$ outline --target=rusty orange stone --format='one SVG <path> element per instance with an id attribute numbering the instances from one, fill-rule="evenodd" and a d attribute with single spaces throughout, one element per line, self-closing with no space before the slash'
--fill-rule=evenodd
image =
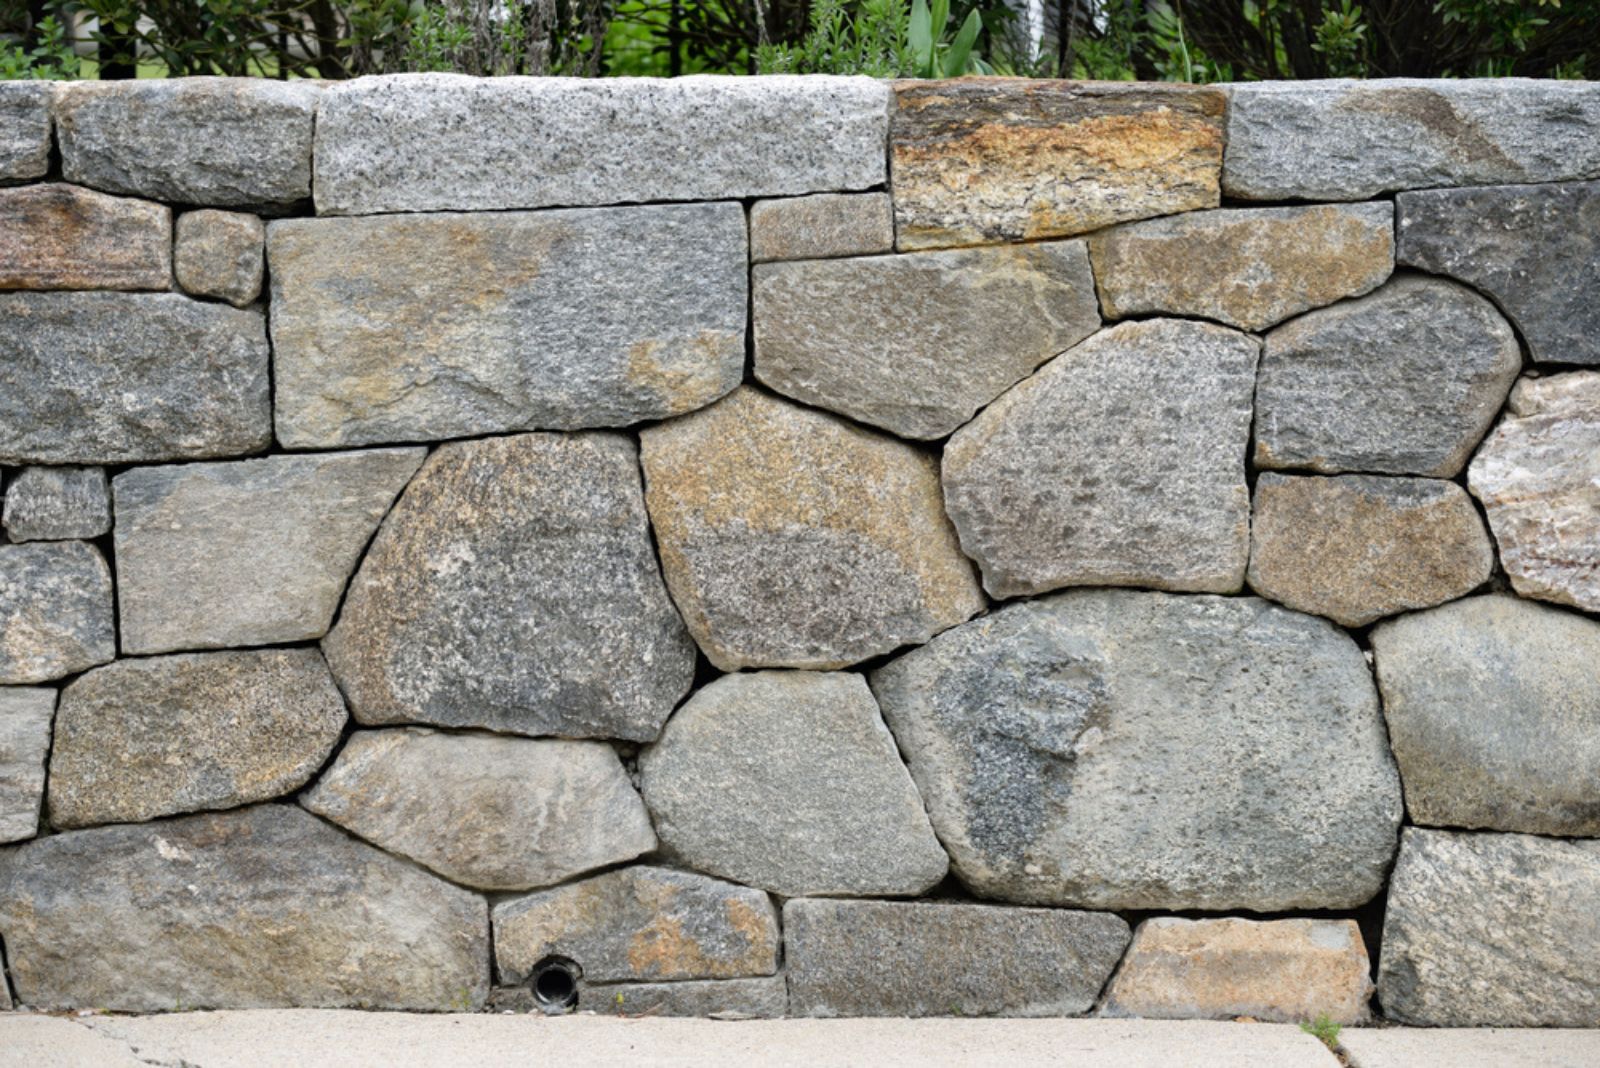
<path id="1" fill-rule="evenodd" d="M 170 209 L 162 205 L 135 199 L 108 195 L 68 184 L 54 183 L 0 189 L 0 262 L 0 290 L 168 290 L 171 285 L 172 226 Z"/>

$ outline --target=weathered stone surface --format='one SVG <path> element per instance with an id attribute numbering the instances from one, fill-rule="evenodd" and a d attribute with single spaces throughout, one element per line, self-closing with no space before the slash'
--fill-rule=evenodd
<path id="1" fill-rule="evenodd" d="M 323 645 L 357 721 L 367 724 L 415 722 L 520 733 L 651 740 L 693 680 L 694 648 L 667 594 L 651 546 L 634 444 L 617 434 L 531 434 L 444 445 L 435 451 L 386 519 L 351 585 L 338 622 Z"/>
<path id="2" fill-rule="evenodd" d="M 1088 258 L 1082 241 L 1009 248 L 966 249 L 840 260 L 759 265 L 753 270 L 756 377 L 778 392 L 910 438 L 942 438 L 970 419 L 973 413 L 1044 362 L 1099 329 L 1100 320 Z"/>
<path id="3" fill-rule="evenodd" d="M 788 1007 L 787 982 L 783 974 L 765 977 L 718 980 L 695 980 L 660 983 L 622 983 L 582 987 L 577 1007 L 582 1011 L 608 1015 L 652 1017 L 702 1017 L 716 1019 L 765 1019 L 785 1017 Z"/>
<path id="4" fill-rule="evenodd" d="M 496 966 L 502 983 L 521 983 L 546 956 L 560 956 L 575 962 L 587 982 L 724 978 L 770 975 L 776 971 L 780 937 L 776 911 L 765 893 L 693 873 L 655 867 L 633 866 L 497 904 L 493 911 Z"/>
<path id="5" fill-rule="evenodd" d="M 1467 594 L 1490 578 L 1495 555 L 1482 521 L 1466 492 L 1454 483 L 1438 480 L 1373 476 L 1299 477 L 1263 473 L 1256 482 L 1248 579 L 1251 590 L 1299 611 L 1323 615 L 1347 627 L 1359 627 L 1386 616 L 1436 605 Z"/>
<path id="6" fill-rule="evenodd" d="M 1169 589 L 1232 593 L 1242 585 L 1248 555 L 1249 493 L 1244 474 L 1259 345 L 1252 338 L 1221 326 L 1177 320 L 1152 320 L 1112 326 L 1065 353 L 1007 393 L 953 436 L 943 452 L 944 502 L 965 550 L 982 568 L 985 588 L 997 598 L 1036 593 L 1067 585 L 1143 585 Z"/>
<path id="7" fill-rule="evenodd" d="M 48 172 L 51 143 L 50 104 L 54 88 L 53 83 L 40 81 L 13 81 L 0 84 L 0 185 L 43 177 Z"/>
<path id="8" fill-rule="evenodd" d="M 1349 471 L 1451 477 L 1459 473 L 1505 399 L 1522 363 L 1514 330 L 1488 300 L 1453 282 L 1402 274 L 1369 295 L 1309 313 L 1272 331 L 1265 340 L 1257 393 L 1255 463 L 1263 468 L 1304 468 L 1329 474 Z"/>
<path id="9" fill-rule="evenodd" d="M 1477 453 L 1468 472 L 1470 490 L 1483 504 L 1505 569 L 1515 590 L 1522 595 L 1600 612 L 1600 451 L 1600 372 L 1581 372 L 1540 379 L 1523 379 L 1512 392 L 1506 416 Z"/>
<path id="10" fill-rule="evenodd" d="M 483 1003 L 489 984 L 487 909 L 483 899 L 351 838 L 295 806 L 265 805 L 231 812 L 73 832 L 38 839 L 0 856 L 0 924 L 18 1000 L 36 1008 L 146 1012 L 209 1008 L 336 1007 L 471 1011 Z"/>
<path id="11" fill-rule="evenodd" d="M 66 542 L 20 545 L 0 545 L 0 685 L 49 681 L 109 661 L 115 656 L 114 622 L 112 616 L 112 578 L 105 562 L 96 548 L 84 542 Z"/>
<path id="12" fill-rule="evenodd" d="M 1209 318 L 1247 330 L 1261 330 L 1299 313 L 1371 291 L 1391 276 L 1395 257 L 1393 204 L 1382 202 L 1369 204 L 1221 210 L 1185 214 L 1121 226 L 1096 234 L 1089 243 L 1104 314 L 1113 319 L 1148 313 L 1162 313 Z"/>
<path id="13" fill-rule="evenodd" d="M 308 781 L 333 751 L 347 718 L 344 703 L 321 656 L 313 648 L 209 653 L 122 660 L 93 670 L 68 685 L 62 693 L 50 763 L 49 820 L 58 829 L 108 823 L 132 823 L 175 814 L 236 807 L 290 793 Z"/>
<path id="14" fill-rule="evenodd" d="M 1406 828 L 1391 884 L 1382 938 L 1378 982 L 1379 1001 L 1386 1016 L 1403 1023 L 1434 1026 L 1600 1027 L 1600 973 L 1593 967 L 1600 948 L 1600 841 L 1566 841 L 1512 834 L 1460 833 Z"/>
<path id="15" fill-rule="evenodd" d="M 95 538 L 111 529 L 111 517 L 109 486 L 104 470 L 98 467 L 35 467 L 23 468 L 7 487 L 2 522 L 12 542 Z"/>
<path id="16" fill-rule="evenodd" d="M 949 863 L 864 679 L 858 674 L 768 671 L 725 676 L 698 691 L 670 720 L 657 743 L 640 755 L 641 787 L 666 851 L 686 866 L 791 897 L 809 895 L 917 895 L 941 881 Z"/>
<path id="17" fill-rule="evenodd" d="M 0 294 L 0 409 L 0 463 L 128 463 L 234 455 L 265 449 L 271 442 L 269 353 L 262 313 L 193 301 L 176 294 L 84 293 Z"/>
<path id="18" fill-rule="evenodd" d="M 426 455 L 421 447 L 296 456 L 282 455 L 234 462 L 135 468 L 113 479 L 122 649 L 129 653 L 154 653 L 181 649 L 260 645 L 320 638 L 327 632 L 347 582 L 369 538 Z"/>
<path id="19" fill-rule="evenodd" d="M 1186 596 L 1096 589 L 1010 606 L 936 638 L 872 673 L 872 685 L 959 878 L 977 894 L 1028 903 L 1131 909 L 1275 910 L 1356 907 L 1381 889 L 1401 815 L 1400 785 L 1387 746 L 1373 682 L 1357 644 L 1329 623 L 1254 599 Z"/>
<path id="20" fill-rule="evenodd" d="M 1228 196 L 1245 199 L 1363 200 L 1390 191 L 1410 188 L 1557 181 L 1600 176 L 1600 87 L 1591 83 L 1525 79 L 1395 80 L 1368 81 L 1262 82 L 1231 86 L 1222 185 Z"/>
<path id="21" fill-rule="evenodd" d="M 1586 287 L 1572 282 L 1600 275 L 1600 182 L 1507 186 L 1479 189 L 1431 190 L 1397 196 L 1399 262 L 1460 279 L 1489 294 L 1519 328 L 1535 361 L 1600 365 L 1600 305 Z"/>
<path id="22" fill-rule="evenodd" d="M 224 207 L 285 207 L 310 196 L 313 116 L 321 88 L 309 81 L 208 77 L 75 82 L 58 87 L 53 107 L 65 179 L 93 187 L 168 202 Z"/>
<path id="23" fill-rule="evenodd" d="M 891 251 L 895 240 L 891 197 L 886 193 L 837 194 L 823 193 L 807 196 L 757 201 L 750 209 L 750 251 L 752 262 L 803 260 L 878 254 Z"/>
<path id="24" fill-rule="evenodd" d="M 1085 1013 L 1094 1001 L 1129 941 L 1129 925 L 1112 914 L 946 903 L 794 899 L 785 903 L 783 914 L 792 1014 L 799 1016 L 1059 1016 Z"/>
<path id="25" fill-rule="evenodd" d="M 1364 1023 L 1369 1016 L 1368 1001 L 1373 991 L 1368 955 L 1356 921 L 1303 919 L 1256 921 L 1234 917 L 1198 920 L 1156 916 L 1139 924 L 1125 958 L 1107 990 L 1103 1016 L 1175 1019 L 1225 1019 L 1243 1015 L 1265 1022 L 1301 1023 L 1324 1017 L 1343 1025 Z"/>
<path id="26" fill-rule="evenodd" d="M 580 206 L 668 200 L 708 200 L 862 189 L 884 183 L 889 94 L 883 83 L 863 77 L 655 78 L 474 78 L 446 73 L 361 78 L 332 88 L 321 98 L 316 135 L 316 206 L 320 215 Z"/>
<path id="27" fill-rule="evenodd" d="M 722 203 L 526 213 L 279 221 L 268 227 L 278 438 L 290 448 L 433 439 L 523 429 L 619 426 L 678 414 L 706 405 L 735 387 L 743 374 L 747 263 L 745 223 L 738 204 Z M 395 263 L 428 264 L 426 272 L 394 270 Z"/>
<path id="28" fill-rule="evenodd" d="M 170 208 L 144 201 L 108 195 L 66 184 L 52 183 L 0 190 L 0 230 L 7 238 L 0 246 L 0 289 L 45 290 L 168 290 L 172 284 L 172 229 Z"/>
<path id="29" fill-rule="evenodd" d="M 725 671 L 757 665 L 833 669 L 918 642 L 981 611 L 985 602 L 940 504 L 936 461 L 906 444 L 865 431 L 833 417 L 786 403 L 746 387 L 699 413 L 641 431 L 649 510 L 668 586 L 694 637 L 713 664 Z"/>
<path id="30" fill-rule="evenodd" d="M 890 163 L 900 250 L 1038 239 L 1082 233 L 1114 223 L 1217 206 L 1223 150 L 1222 120 L 1226 96 L 1217 89 L 1164 85 L 1005 79 L 962 79 L 958 81 L 902 81 L 894 84 L 896 105 L 891 118 Z"/>
<path id="31" fill-rule="evenodd" d="M 250 214 L 209 209 L 184 213 L 178 217 L 175 230 L 174 267 L 178 283 L 185 291 L 198 296 L 222 299 L 237 306 L 248 305 L 259 296 L 263 279 L 265 227 L 260 218 Z"/>
<path id="32" fill-rule="evenodd" d="M 442 734 L 423 728 L 356 732 L 302 803 L 309 809 L 391 852 L 406 856 L 459 883 L 488 890 L 522 890 L 549 885 L 585 871 L 634 858 L 657 847 L 649 816 L 613 749 L 605 743 L 552 739 L 536 740 L 484 734 Z"/>
<path id="33" fill-rule="evenodd" d="M 1481 596 L 1393 620 L 1373 631 L 1372 643 L 1392 748 L 1400 768 L 1410 817 L 1414 823 L 1558 835 L 1600 837 L 1600 691 L 1595 684 L 1595 665 L 1600 663 L 1600 624 L 1579 615 L 1504 596 Z"/>
<path id="34" fill-rule="evenodd" d="M 34 837 L 37 833 L 46 780 L 46 762 L 51 743 L 52 721 L 56 703 L 56 692 L 48 688 L 0 687 L 0 843 L 17 841 Z M 4 976 L 0 974 L 0 995 L 5 992 Z"/>

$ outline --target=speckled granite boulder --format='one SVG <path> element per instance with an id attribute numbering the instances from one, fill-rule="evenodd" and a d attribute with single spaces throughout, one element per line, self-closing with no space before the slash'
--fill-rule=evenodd
<path id="1" fill-rule="evenodd" d="M 110 530 L 112 521 L 109 486 L 104 468 L 67 466 L 51 467 L 30 466 L 21 470 L 6 488 L 3 521 L 6 534 L 14 542 L 94 538 Z"/>
<path id="2" fill-rule="evenodd" d="M 83 541 L 66 541 L 23 545 L 0 545 L 0 685 L 50 681 L 103 663 L 115 657 L 112 576 L 98 549 Z"/>
<path id="3" fill-rule="evenodd" d="M 11 81 L 0 84 L 0 185 L 40 178 L 48 172 L 52 135 L 50 106 L 55 84 L 47 81 Z"/>

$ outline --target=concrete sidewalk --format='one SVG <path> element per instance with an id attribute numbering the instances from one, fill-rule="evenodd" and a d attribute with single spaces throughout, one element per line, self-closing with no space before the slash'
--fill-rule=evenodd
<path id="1" fill-rule="evenodd" d="M 296 1010 L 198 1013 L 137 1017 L 0 1014 L 0 1068 L 479 1068 L 614 1065 L 750 1068 L 921 1065 L 955 1068 L 1030 1065 L 1070 1068 L 1339 1068 L 1339 1058 L 1295 1026 L 1177 1021 L 936 1019 L 721 1021 L 510 1015 L 429 1015 Z M 1590 1068 L 1600 1063 L 1600 1031 L 1450 1031 L 1349 1029 L 1342 1035 L 1349 1062 L 1359 1068 Z"/>

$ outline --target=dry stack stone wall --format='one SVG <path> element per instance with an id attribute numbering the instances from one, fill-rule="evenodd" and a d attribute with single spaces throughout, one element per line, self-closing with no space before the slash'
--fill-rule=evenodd
<path id="1" fill-rule="evenodd" d="M 412 75 L 330 84 L 214 79 L 0 88 L 0 1005 L 140 1011 L 209 1007 L 546 1008 L 695 1015 L 1104 1014 L 1467 1025 L 1600 1025 L 1600 84 L 1503 81 L 1174 86 L 981 79 L 922 83 L 827 77 L 588 81 Z"/>

